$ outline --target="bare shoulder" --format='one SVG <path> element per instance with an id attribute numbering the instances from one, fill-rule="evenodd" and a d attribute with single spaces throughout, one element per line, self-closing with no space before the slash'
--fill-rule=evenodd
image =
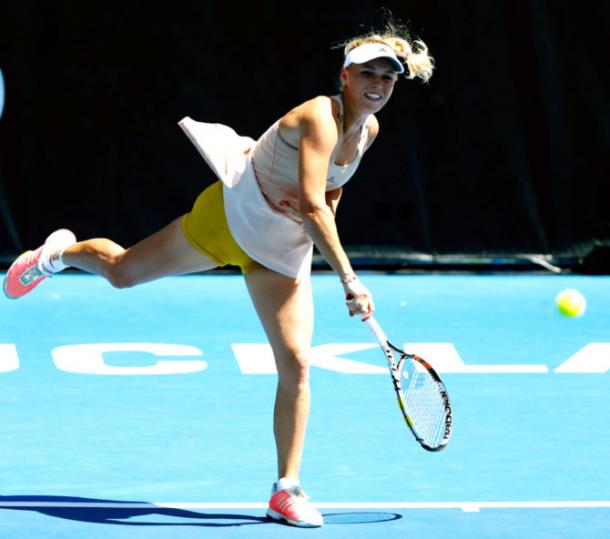
<path id="1" fill-rule="evenodd" d="M 378 134 L 380 129 L 378 120 L 374 114 L 371 114 L 368 121 L 368 138 L 366 148 L 367 150 L 371 146 Z"/>
<path id="2" fill-rule="evenodd" d="M 296 121 L 313 121 L 337 118 L 339 113 L 338 106 L 334 100 L 328 96 L 320 95 L 306 101 L 298 105 L 288 112 L 281 120 L 289 124 Z"/>
<path id="3" fill-rule="evenodd" d="M 337 103 L 328 96 L 320 95 L 308 100 L 293 108 L 281 118 L 279 126 L 281 133 L 288 141 L 298 145 L 299 139 L 305 134 L 323 138 L 336 143 L 338 139 L 339 127 L 339 109 Z"/>
<path id="4" fill-rule="evenodd" d="M 370 114 L 368 122 L 368 126 L 369 136 L 376 137 L 379 131 L 379 122 L 377 118 L 374 114 Z"/>
<path id="5" fill-rule="evenodd" d="M 313 98 L 303 103 L 303 111 L 305 115 L 313 117 L 316 119 L 329 120 L 338 118 L 339 112 L 338 104 L 330 96 L 321 95 Z"/>

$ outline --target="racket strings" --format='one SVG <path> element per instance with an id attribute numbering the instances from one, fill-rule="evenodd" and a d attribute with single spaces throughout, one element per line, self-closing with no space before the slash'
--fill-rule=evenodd
<path id="1" fill-rule="evenodd" d="M 429 447 L 439 447 L 445 436 L 447 416 L 446 403 L 440 391 L 437 383 L 427 370 L 416 361 L 408 357 L 403 360 L 402 370 L 407 372 L 406 387 L 403 383 L 403 397 L 407 412 L 418 435 Z"/>
<path id="2" fill-rule="evenodd" d="M 420 373 L 415 373 L 413 382 L 410 386 L 405 397 L 407 408 L 410 412 L 415 429 L 423 440 L 430 446 L 437 446 L 443 438 L 438 436 L 444 425 L 444 415 L 443 404 L 439 396 L 435 383 L 427 376 Z"/>

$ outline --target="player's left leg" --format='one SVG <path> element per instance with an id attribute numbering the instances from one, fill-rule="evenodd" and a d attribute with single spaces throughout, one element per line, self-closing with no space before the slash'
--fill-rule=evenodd
<path id="1" fill-rule="evenodd" d="M 104 277 L 116 287 L 123 288 L 154 280 L 164 276 L 210 270 L 219 265 L 193 247 L 186 239 L 181 227 L 182 217 L 179 217 L 158 231 L 127 249 L 107 238 L 95 238 L 77 242 L 73 233 L 65 229 L 57 231 L 50 235 L 44 244 L 35 250 L 24 253 L 10 266 L 4 281 L 4 292 L 10 298 L 16 299 L 30 292 L 43 280 L 66 267 L 72 267 Z"/>
<path id="2" fill-rule="evenodd" d="M 47 237 L 44 244 L 34 250 L 29 250 L 20 255 L 11 265 L 8 270 L 3 282 L 3 291 L 8 298 L 15 299 L 19 298 L 33 290 L 43 280 L 52 273 L 44 268 L 43 264 L 44 258 L 48 259 L 50 252 L 61 252 L 67 247 L 77 241 L 74 235 L 69 229 L 58 229 Z"/>
<path id="3" fill-rule="evenodd" d="M 320 526 L 324 522 L 319 512 L 307 501 L 307 497 L 300 487 L 298 476 L 302 457 L 305 434 L 310 408 L 309 357 L 313 327 L 313 303 L 310 279 L 297 281 L 265 268 L 260 267 L 245 276 L 249 292 L 272 348 L 278 372 L 278 381 L 274 413 L 274 429 L 277 451 L 279 481 L 274 486 L 267 514 L 273 518 L 286 520 L 290 524 L 301 526 Z"/>
<path id="4" fill-rule="evenodd" d="M 185 237 L 181 226 L 182 218 L 180 216 L 158 231 L 140 241 L 127 249 L 106 238 L 95 238 L 73 244 L 64 251 L 62 259 L 69 266 L 102 276 L 117 288 L 127 288 L 167 276 L 205 271 L 215 268 L 218 264 L 208 258 L 192 246 Z"/>

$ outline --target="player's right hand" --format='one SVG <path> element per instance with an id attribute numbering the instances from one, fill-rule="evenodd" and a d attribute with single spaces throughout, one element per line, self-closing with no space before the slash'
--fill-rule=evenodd
<path id="1" fill-rule="evenodd" d="M 345 291 L 346 303 L 350 316 L 358 315 L 362 315 L 362 321 L 366 320 L 371 317 L 375 309 L 372 296 L 368 290 L 356 276 L 352 276 L 347 282 L 341 281 Z"/>

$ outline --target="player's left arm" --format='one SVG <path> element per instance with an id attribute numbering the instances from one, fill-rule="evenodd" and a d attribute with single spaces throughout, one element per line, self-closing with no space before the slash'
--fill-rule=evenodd
<path id="1" fill-rule="evenodd" d="M 367 143 L 365 147 L 365 151 L 368 150 L 373 143 L 377 136 L 379 132 L 379 123 L 375 115 L 371 114 L 369 119 L 368 138 Z"/>
<path id="2" fill-rule="evenodd" d="M 342 188 L 338 188 L 333 190 L 326 192 L 326 203 L 331 210 L 334 216 L 336 216 L 338 205 L 342 195 Z M 368 137 L 367 142 L 365 147 L 365 151 L 368 150 L 376 138 L 379 132 L 379 124 L 377 118 L 373 115 L 371 115 L 369 120 Z"/>
<path id="3" fill-rule="evenodd" d="M 342 189 L 340 186 L 339 188 L 332 190 L 326 192 L 325 196 L 327 205 L 331 211 L 334 217 L 336 215 L 337 209 L 342 193 Z"/>

